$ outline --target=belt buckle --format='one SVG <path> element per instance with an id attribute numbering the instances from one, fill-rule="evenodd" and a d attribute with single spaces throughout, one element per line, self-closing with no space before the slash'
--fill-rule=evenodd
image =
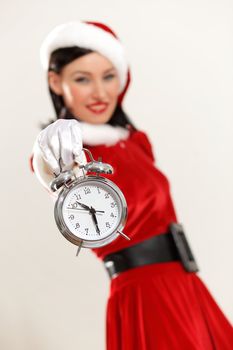
<path id="1" fill-rule="evenodd" d="M 112 279 L 118 276 L 120 274 L 116 272 L 114 262 L 112 261 L 107 261 L 105 262 L 104 263 L 104 264 L 110 278 L 111 279 Z"/>
<path id="2" fill-rule="evenodd" d="M 172 236 L 180 257 L 182 264 L 186 271 L 191 272 L 195 272 L 199 271 L 199 269 L 196 262 L 193 254 L 184 232 L 182 225 L 177 223 L 171 223 L 169 226 L 169 230 Z"/>

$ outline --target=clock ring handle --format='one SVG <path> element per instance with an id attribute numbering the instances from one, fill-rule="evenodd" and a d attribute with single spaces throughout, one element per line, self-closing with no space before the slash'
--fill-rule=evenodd
<path id="1" fill-rule="evenodd" d="M 101 158 L 98 159 L 98 161 L 94 160 L 92 154 L 89 149 L 85 148 L 81 149 L 88 154 L 90 158 L 90 161 L 85 164 L 81 164 L 80 163 L 79 168 L 83 170 L 84 178 L 85 176 L 85 171 L 88 172 L 96 173 L 98 175 L 102 173 L 103 174 L 112 174 L 114 171 L 113 167 L 110 164 L 102 162 Z M 62 171 L 62 159 L 60 158 L 59 160 L 60 172 L 58 175 L 54 174 L 55 178 L 50 185 L 51 190 L 54 192 L 56 191 L 64 185 L 69 183 L 75 178 L 75 174 L 72 170 Z"/>
<path id="2" fill-rule="evenodd" d="M 102 162 L 102 157 L 100 157 L 99 156 L 98 161 L 94 160 L 94 159 L 90 150 L 86 148 L 81 149 L 88 154 L 91 160 L 84 165 L 79 165 L 79 166 L 80 169 L 84 169 L 86 171 L 93 172 L 99 174 L 101 173 L 106 174 L 112 174 L 114 171 L 113 167 L 110 164 Z"/>
<path id="3" fill-rule="evenodd" d="M 93 155 L 92 154 L 90 150 L 86 148 L 83 147 L 82 150 L 88 154 L 92 162 L 93 161 L 94 161 Z"/>

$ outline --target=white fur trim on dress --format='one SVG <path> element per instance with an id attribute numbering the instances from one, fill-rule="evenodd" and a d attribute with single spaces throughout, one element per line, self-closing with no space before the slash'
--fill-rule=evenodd
<path id="1" fill-rule="evenodd" d="M 128 64 L 125 55 L 124 49 L 120 41 L 111 34 L 101 28 L 94 25 L 78 21 L 65 23 L 56 27 L 50 32 L 41 45 L 40 54 L 41 62 L 44 69 L 47 70 L 48 68 L 50 56 L 53 51 L 59 48 L 71 47 L 72 46 L 77 46 L 99 52 L 101 54 L 110 60 L 118 71 L 120 82 L 121 90 L 122 92 L 126 84 L 127 78 Z"/>
<path id="2" fill-rule="evenodd" d="M 112 126 L 108 124 L 92 124 L 84 122 L 80 122 L 79 127 L 80 125 L 82 136 L 83 145 L 84 144 L 91 146 L 101 145 L 102 144 L 107 146 L 111 146 L 122 140 L 124 140 L 128 138 L 130 131 L 122 127 L 116 126 Z"/>

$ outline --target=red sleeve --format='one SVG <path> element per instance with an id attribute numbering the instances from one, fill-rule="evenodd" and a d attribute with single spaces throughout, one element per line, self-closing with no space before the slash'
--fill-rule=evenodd
<path id="1" fill-rule="evenodd" d="M 34 172 L 33 163 L 33 154 L 32 154 L 29 159 L 29 165 L 32 172 Z"/>
<path id="2" fill-rule="evenodd" d="M 133 140 L 141 147 L 147 156 L 149 156 L 155 163 L 155 159 L 156 160 L 154 155 L 152 146 L 148 137 L 145 132 L 139 131 L 135 131 L 132 136 Z"/>

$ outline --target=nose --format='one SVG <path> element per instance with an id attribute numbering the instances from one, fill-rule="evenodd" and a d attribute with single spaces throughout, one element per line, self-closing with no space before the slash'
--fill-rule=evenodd
<path id="1" fill-rule="evenodd" d="M 106 91 L 105 87 L 104 82 L 103 82 L 99 80 L 94 82 L 93 93 L 93 98 L 97 100 L 104 100 L 106 96 Z"/>

